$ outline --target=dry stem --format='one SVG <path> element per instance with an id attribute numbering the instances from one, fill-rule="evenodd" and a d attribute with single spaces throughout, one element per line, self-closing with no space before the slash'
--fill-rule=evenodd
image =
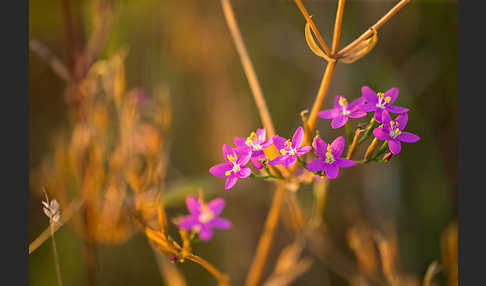
<path id="1" fill-rule="evenodd" d="M 337 51 L 339 45 L 339 41 L 341 33 L 342 21 L 344 8 L 345 0 L 339 0 L 336 16 L 334 28 L 333 39 L 332 46 L 331 55 L 334 55 Z"/>
<path id="2" fill-rule="evenodd" d="M 308 23 L 310 24 L 312 30 L 316 36 L 319 42 L 327 55 L 330 55 L 330 51 L 328 47 L 319 32 L 311 17 L 307 11 L 301 0 L 295 0 L 295 2 L 298 7 Z"/>
<path id="3" fill-rule="evenodd" d="M 279 218 L 280 211 L 282 203 L 286 194 L 283 181 L 277 185 L 277 186 L 267 218 L 265 224 L 264 229 L 260 238 L 255 255 L 248 274 L 245 286 L 256 286 L 260 280 L 261 276 L 266 260 L 267 256 L 274 234 Z"/>
<path id="4" fill-rule="evenodd" d="M 58 283 L 59 286 L 63 286 L 61 273 L 60 270 L 60 266 L 59 261 L 56 244 L 54 236 L 54 226 L 53 222 L 50 222 L 50 226 L 49 226 L 52 239 L 51 238 L 52 244 L 54 257 L 55 261 L 56 271 L 56 275 Z"/>
<path id="5" fill-rule="evenodd" d="M 224 286 L 222 285 L 229 286 L 229 281 L 228 276 L 222 273 L 218 270 L 212 265 L 208 262 L 202 258 L 193 254 L 188 254 L 185 258 L 192 261 L 197 263 L 200 265 L 213 275 L 218 281 L 220 286 Z"/>
<path id="6" fill-rule="evenodd" d="M 336 56 L 339 58 L 346 54 L 346 53 L 352 49 L 362 41 L 370 37 L 373 33 L 373 29 L 377 30 L 384 24 L 394 15 L 410 1 L 411 0 L 402 0 L 394 6 L 391 10 L 376 22 L 375 24 L 359 37 L 340 51 L 338 53 Z"/>
<path id="7" fill-rule="evenodd" d="M 244 69 L 245 74 L 248 80 L 258 110 L 263 124 L 269 137 L 274 136 L 275 132 L 274 126 L 271 118 L 256 75 L 253 65 L 249 56 L 235 19 L 232 7 L 229 0 L 221 0 L 225 17 L 236 47 L 238 53 Z"/>

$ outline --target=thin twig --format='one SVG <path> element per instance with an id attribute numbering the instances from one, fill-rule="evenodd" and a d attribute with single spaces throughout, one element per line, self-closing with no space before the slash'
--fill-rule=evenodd
<path id="1" fill-rule="evenodd" d="M 229 286 L 229 280 L 228 276 L 222 273 L 212 265 L 208 262 L 202 258 L 193 254 L 188 254 L 185 258 L 192 261 L 197 263 L 200 265 L 213 275 L 218 281 L 220 286 Z"/>
<path id="2" fill-rule="evenodd" d="M 377 30 L 384 24 L 394 15 L 410 1 L 411 0 L 402 0 L 394 6 L 391 10 L 376 22 L 375 24 L 359 37 L 336 54 L 337 58 L 341 57 L 361 42 L 366 39 L 373 35 L 373 29 Z"/>
<path id="3" fill-rule="evenodd" d="M 277 184 L 277 186 L 265 224 L 262 234 L 258 243 L 257 249 L 248 273 L 246 281 L 245 286 L 256 286 L 260 280 L 266 260 L 268 253 L 275 231 L 279 218 L 280 210 L 286 194 L 286 191 L 284 187 L 284 183 Z"/>
<path id="4" fill-rule="evenodd" d="M 73 214 L 77 212 L 81 207 L 83 204 L 83 202 L 79 200 L 73 200 L 63 213 L 62 222 L 59 224 L 54 225 L 52 229 L 53 231 L 52 233 L 50 227 L 46 228 L 29 246 L 29 255 L 45 242 L 54 233 L 60 228 L 68 221 L 72 218 Z"/>
<path id="5" fill-rule="evenodd" d="M 55 74 L 65 81 L 70 82 L 72 79 L 70 74 L 68 70 L 64 64 L 61 59 L 56 56 L 44 45 L 35 39 L 31 39 L 29 42 L 29 49 L 43 59 L 51 68 Z"/>
<path id="6" fill-rule="evenodd" d="M 301 0 L 295 0 L 295 2 L 298 7 L 308 23 L 310 24 L 312 30 L 316 36 L 319 42 L 323 48 L 326 54 L 329 55 L 331 54 L 329 49 L 327 45 L 320 34 L 317 28 L 312 19 L 312 18 L 307 11 Z"/>
<path id="7" fill-rule="evenodd" d="M 225 17 L 239 56 L 242 63 L 245 74 L 247 78 L 258 110 L 263 124 L 269 137 L 274 136 L 275 132 L 274 126 L 271 118 L 262 92 L 252 63 L 242 38 L 229 0 L 221 0 Z"/>
<path id="8" fill-rule="evenodd" d="M 340 39 L 342 23 L 343 15 L 345 0 L 339 0 L 336 16 L 334 28 L 333 39 L 332 46 L 331 55 L 334 55 L 337 51 L 339 44 L 339 39 Z"/>
<path id="9" fill-rule="evenodd" d="M 329 87 L 333 74 L 337 62 L 328 62 L 318 92 L 317 96 L 315 100 L 309 117 L 306 124 L 305 128 L 304 145 L 309 145 L 312 137 L 313 131 L 315 127 L 317 120 L 317 114 L 321 109 Z"/>
<path id="10" fill-rule="evenodd" d="M 56 244 L 54 234 L 54 224 L 53 222 L 49 222 L 50 226 L 49 226 L 52 239 L 51 238 L 52 244 L 54 257 L 55 261 L 56 271 L 56 275 L 58 283 L 59 286 L 63 286 L 61 273 L 60 270 L 60 266 L 59 261 Z"/>

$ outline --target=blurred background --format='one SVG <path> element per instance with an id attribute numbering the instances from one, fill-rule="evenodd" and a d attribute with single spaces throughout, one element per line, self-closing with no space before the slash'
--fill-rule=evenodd
<path id="1" fill-rule="evenodd" d="M 184 197 L 202 187 L 208 199 L 215 196 L 225 198 L 227 203 L 222 216 L 232 221 L 234 227 L 228 231 L 216 231 L 211 242 L 195 245 L 194 251 L 230 275 L 232 285 L 243 285 L 267 214 L 274 188 L 271 183 L 248 179 L 239 181 L 231 191 L 224 191 L 224 180 L 210 175 L 209 168 L 222 161 L 221 145 L 233 143 L 233 136 L 247 136 L 262 125 L 224 17 L 220 1 L 114 1 L 31 0 L 29 10 L 31 48 L 30 56 L 30 207 L 29 242 L 34 241 L 50 223 L 41 208 L 42 190 L 46 186 L 50 197 L 61 202 L 61 213 L 82 189 L 89 190 L 96 187 L 67 178 L 77 171 L 64 171 L 57 163 L 64 150 L 81 139 L 80 122 L 104 122 L 97 132 L 99 142 L 108 141 L 102 154 L 115 153 L 118 140 L 131 140 L 131 135 L 123 135 L 126 122 L 107 111 L 135 98 L 142 136 L 132 139 L 138 142 L 154 142 L 156 147 L 142 146 L 140 153 L 163 165 L 151 187 L 165 189 L 174 199 L 165 209 L 169 218 L 187 214 Z M 416 1 L 411 2 L 378 31 L 378 44 L 367 56 L 352 64 L 338 64 L 323 107 L 330 108 L 336 95 L 343 95 L 351 100 L 361 96 L 360 89 L 364 84 L 382 92 L 397 86 L 400 92 L 396 105 L 410 108 L 407 130 L 422 137 L 418 143 L 402 145 L 402 152 L 387 164 L 374 163 L 341 170 L 341 175 L 328 185 L 325 210 L 322 217 L 326 225 L 326 235 L 342 259 L 351 262 L 353 271 L 364 271 L 352 242 L 352 229 L 365 225 L 396 238 L 396 264 L 400 271 L 421 281 L 430 263 L 435 260 L 444 263 L 447 247 L 444 242 L 457 217 L 457 82 L 458 1 Z M 240 29 L 256 71 L 278 134 L 289 138 L 301 123 L 299 112 L 311 108 L 327 63 L 314 55 L 305 43 L 304 30 L 305 21 L 293 0 L 253 1 L 232 0 L 232 4 Z M 131 225 L 118 236 L 95 240 L 91 255 L 95 262 L 95 285 L 159 285 L 167 283 L 144 233 Z M 85 247 L 79 226 L 74 221 L 55 233 L 64 285 L 88 285 Z M 344 47 L 372 25 L 398 1 L 349 1 L 345 5 L 340 48 Z M 333 256 L 318 256 L 315 249 L 305 249 L 303 255 L 312 258 L 312 266 L 295 280 L 293 285 L 351 285 L 350 281 L 335 269 Z M 51 243 L 47 241 L 29 256 L 30 285 L 55 285 L 56 279 Z M 330 45 L 337 2 L 330 0 L 303 1 L 326 42 Z M 294 240 L 284 209 L 263 275 L 263 282 L 270 275 L 281 250 Z M 176 264 L 184 275 L 188 285 L 216 285 L 215 279 L 195 263 Z M 59 57 L 76 82 L 101 81 L 101 92 L 84 92 L 96 88 L 88 85 L 81 92 L 53 71 L 53 56 Z M 314 193 L 311 185 L 304 185 L 297 194 L 306 216 L 311 215 Z M 317 126 L 322 138 L 328 142 L 345 132 L 343 128 L 332 131 L 329 120 L 320 119 Z M 439 285 L 452 285 L 444 265 L 438 279 Z M 107 177 L 117 169 L 85 167 L 94 176 L 106 171 Z M 368 121 L 369 117 L 350 121 L 353 127 Z M 99 191 L 104 201 L 92 208 L 101 207 L 111 202 Z M 101 155 L 97 162 L 101 165 L 112 162 Z M 116 97 L 118 86 L 122 89 L 123 101 Z M 99 232 L 115 231 L 100 224 Z M 40 56 L 48 49 L 51 56 Z M 83 47 L 92 52 L 82 54 Z M 356 152 L 362 154 L 365 146 Z"/>

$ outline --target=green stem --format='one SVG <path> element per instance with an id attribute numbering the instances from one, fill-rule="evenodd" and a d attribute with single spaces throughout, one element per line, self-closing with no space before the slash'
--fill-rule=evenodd
<path id="1" fill-rule="evenodd" d="M 366 161 L 364 162 L 367 163 L 371 161 L 376 161 L 378 157 L 385 153 L 388 141 L 384 141 L 380 148 L 379 149 L 376 154 Z"/>
<path id="2" fill-rule="evenodd" d="M 358 144 L 360 144 L 366 140 L 370 137 L 371 131 L 375 123 L 375 121 L 374 117 L 372 117 L 369 123 L 366 128 L 362 138 L 359 139 Z"/>
<path id="3" fill-rule="evenodd" d="M 346 138 L 346 142 L 348 142 L 348 145 L 353 139 L 353 133 L 349 124 L 349 122 L 346 122 L 345 126 Z"/>

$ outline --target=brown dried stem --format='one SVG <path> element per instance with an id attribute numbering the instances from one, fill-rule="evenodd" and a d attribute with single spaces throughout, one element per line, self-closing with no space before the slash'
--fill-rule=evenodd
<path id="1" fill-rule="evenodd" d="M 308 23 L 309 23 L 313 32 L 316 36 L 319 42 L 323 48 L 326 54 L 329 55 L 331 54 L 329 49 L 319 32 L 311 17 L 307 11 L 301 0 L 295 0 L 295 2 L 298 7 Z"/>
<path id="2" fill-rule="evenodd" d="M 274 234 L 279 218 L 280 210 L 286 194 L 286 191 L 284 187 L 284 182 L 278 184 L 272 202 L 265 224 L 264 229 L 260 238 L 255 255 L 248 274 L 246 281 L 245 286 L 256 286 L 259 282 L 267 257 L 268 253 Z"/>
<path id="3" fill-rule="evenodd" d="M 225 17 L 239 56 L 243 66 L 244 71 L 249 83 L 260 117 L 268 135 L 270 137 L 275 135 L 275 129 L 262 92 L 251 60 L 249 56 L 244 42 L 242 38 L 229 0 L 221 0 Z"/>
<path id="4" fill-rule="evenodd" d="M 197 263 L 200 265 L 213 275 L 218 281 L 220 286 L 229 286 L 229 280 L 228 276 L 222 273 L 212 265 L 208 262 L 202 258 L 193 254 L 188 254 L 185 258 L 192 261 Z"/>
<path id="5" fill-rule="evenodd" d="M 337 9 L 335 22 L 334 29 L 332 46 L 331 55 L 334 55 L 337 51 L 339 44 L 339 39 L 340 39 L 342 23 L 343 15 L 345 0 L 339 0 Z"/>
<path id="6" fill-rule="evenodd" d="M 376 22 L 375 24 L 359 37 L 351 43 L 349 44 L 344 48 L 338 52 L 337 57 L 341 57 L 351 50 L 361 42 L 366 39 L 373 35 L 373 29 L 377 30 L 384 24 L 402 8 L 411 0 L 402 0 L 394 6 L 391 10 Z"/>

